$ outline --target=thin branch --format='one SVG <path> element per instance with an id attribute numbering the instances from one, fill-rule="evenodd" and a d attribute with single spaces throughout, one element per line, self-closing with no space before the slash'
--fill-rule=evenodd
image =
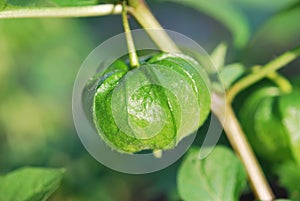
<path id="1" fill-rule="evenodd" d="M 131 6 L 128 10 L 135 18 L 138 22 L 145 30 L 161 50 L 163 50 L 171 52 L 181 52 L 173 41 L 168 35 L 153 15 L 151 11 L 149 9 L 144 0 L 135 1 L 137 0 L 134 1 L 130 1 L 130 2 L 134 2 L 134 6 L 129 4 Z"/>
<path id="2" fill-rule="evenodd" d="M 283 76 L 278 73 L 277 71 L 274 71 L 270 73 L 265 77 L 267 78 L 279 87 L 282 93 L 287 94 L 293 91 L 293 87 L 289 80 Z M 260 69 L 261 71 L 262 66 L 258 65 L 256 65 L 251 68 L 252 72 L 252 73 L 259 72 Z"/>
<path id="3" fill-rule="evenodd" d="M 298 46 L 294 49 L 286 52 L 277 58 L 268 63 L 260 69 L 260 70 L 250 74 L 239 81 L 230 88 L 227 93 L 227 100 L 229 103 L 232 102 L 236 95 L 241 91 L 255 83 L 261 80 L 267 76 L 271 73 L 274 72 L 283 67 L 300 56 L 300 46 Z"/>
<path id="4" fill-rule="evenodd" d="M 289 80 L 281 75 L 277 72 L 275 72 L 277 71 L 273 72 L 267 75 L 267 78 L 274 82 L 280 89 L 282 93 L 288 94 L 288 93 L 292 92 L 293 88 L 293 87 Z"/>
<path id="5" fill-rule="evenodd" d="M 64 17 L 62 18 L 75 17 L 82 17 L 101 16 L 115 14 L 121 14 L 122 10 L 122 6 L 120 5 L 107 4 L 104 4 L 100 5 L 89 6 L 77 7 L 68 7 L 34 8 L 26 8 L 13 10 L 9 10 L 1 11 L 0 14 L 0 19 L 15 18 L 57 18 Z"/>
<path id="6" fill-rule="evenodd" d="M 122 14 L 122 19 L 125 32 L 127 44 L 129 52 L 130 64 L 132 68 L 140 66 L 139 65 L 139 60 L 136 51 L 133 39 L 130 28 L 128 20 L 127 12 L 127 8 L 126 1 L 123 1 L 122 6 L 123 7 Z"/>
<path id="7" fill-rule="evenodd" d="M 226 104 L 225 96 L 213 93 L 212 104 L 211 108 L 213 112 L 218 118 L 218 119 L 225 124 L 222 125 L 224 129 L 228 139 L 229 139 L 230 143 L 244 165 L 252 188 L 257 198 L 260 200 L 270 201 L 273 200 L 274 196 L 255 156 L 250 145 L 249 144 L 241 127 L 231 106 L 228 102 Z"/>

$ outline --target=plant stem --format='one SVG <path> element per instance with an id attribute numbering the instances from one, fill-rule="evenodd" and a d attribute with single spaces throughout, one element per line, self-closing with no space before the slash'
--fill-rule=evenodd
<path id="1" fill-rule="evenodd" d="M 58 17 L 80 17 L 101 16 L 115 14 L 120 14 L 122 10 L 122 6 L 120 5 L 107 4 L 103 4 L 101 5 L 88 6 L 78 7 L 63 7 L 55 8 L 57 7 L 49 8 L 39 8 L 21 9 L 2 11 L 0 13 L 0 19 L 13 18 L 38 18 L 45 17 L 49 18 Z"/>
<path id="2" fill-rule="evenodd" d="M 274 196 L 271 190 L 256 158 L 247 140 L 243 131 L 242 130 L 240 125 L 230 104 L 226 100 L 225 96 L 214 93 L 212 100 L 212 110 L 221 122 L 224 122 L 223 127 L 230 142 L 233 148 L 243 163 L 248 175 L 250 183 L 255 195 L 259 200 L 270 201 L 274 199 Z"/>
<path id="3" fill-rule="evenodd" d="M 253 152 L 243 132 L 237 119 L 236 118 L 231 106 L 230 103 L 225 100 L 226 99 L 224 95 L 219 95 L 213 92 L 212 104 L 211 108 L 221 122 L 225 119 L 224 129 L 235 151 L 239 156 L 244 165 L 248 175 L 252 188 L 258 199 L 263 200 L 272 200 L 274 196 L 268 184 Z M 143 28 L 156 28 L 160 29 L 159 35 L 152 32 L 148 32 L 150 36 L 157 45 L 162 49 L 166 49 L 173 51 L 180 52 L 180 50 L 176 47 L 175 43 L 171 40 L 167 34 L 161 27 L 155 18 L 149 10 L 145 4 L 144 0 L 139 0 L 140 3 L 134 7 L 130 11 L 132 15 L 136 18 Z M 138 0 L 130 0 L 136 3 Z M 224 108 L 228 110 L 224 112 Z"/>
<path id="4" fill-rule="evenodd" d="M 126 1 L 123 1 L 122 4 L 122 16 L 123 24 L 125 32 L 127 44 L 129 52 L 129 56 L 130 62 L 131 67 L 137 67 L 139 66 L 139 62 L 135 47 L 131 32 L 128 20 L 128 18 L 126 10 Z"/>
<path id="5" fill-rule="evenodd" d="M 155 18 L 152 13 L 149 9 L 144 0 L 129 0 L 130 9 L 128 10 L 135 18 L 138 22 L 147 32 L 152 39 L 152 40 L 156 42 L 157 46 L 162 50 L 164 50 L 168 52 L 180 52 L 180 51 L 176 45 L 164 30 Z"/>
<path id="6" fill-rule="evenodd" d="M 282 93 L 286 93 L 286 94 L 291 92 L 293 88 L 291 83 L 284 77 L 275 71 L 276 72 L 271 72 L 271 73 L 267 75 L 267 78 L 273 81 L 280 89 Z"/>
<path id="7" fill-rule="evenodd" d="M 227 93 L 227 100 L 230 104 L 231 103 L 237 94 L 246 88 L 259 81 L 270 74 L 283 67 L 295 59 L 299 56 L 300 56 L 300 46 L 298 46 L 294 49 L 286 52 L 277 58 L 268 63 L 264 66 L 258 71 L 256 71 L 243 78 L 229 89 Z"/>
<path id="8" fill-rule="evenodd" d="M 266 77 L 273 82 L 280 88 L 281 92 L 287 94 L 291 92 L 293 88 L 291 83 L 283 76 L 278 73 L 279 72 L 274 71 L 274 72 L 269 73 Z M 254 72 L 258 72 L 262 67 L 263 66 L 257 65 L 250 68 L 252 69 L 252 73 Z"/>
<path id="9" fill-rule="evenodd" d="M 132 7 L 136 7 L 140 4 L 145 2 L 141 2 L 144 0 L 127 0 L 129 6 L 130 5 Z"/>

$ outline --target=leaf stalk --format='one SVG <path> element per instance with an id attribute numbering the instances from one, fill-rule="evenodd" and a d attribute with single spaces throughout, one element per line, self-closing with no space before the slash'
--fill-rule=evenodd
<path id="1" fill-rule="evenodd" d="M 289 63 L 294 60 L 298 57 L 300 56 L 300 45 L 294 49 L 286 52 L 280 56 L 263 66 L 259 71 L 255 71 L 252 73 L 246 76 L 232 86 L 227 92 L 227 100 L 230 104 L 232 102 L 238 93 L 250 86 L 266 77 L 270 74 L 271 74 L 284 67 Z"/>

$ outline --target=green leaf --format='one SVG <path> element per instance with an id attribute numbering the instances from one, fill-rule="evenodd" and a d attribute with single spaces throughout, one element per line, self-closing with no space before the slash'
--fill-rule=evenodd
<path id="1" fill-rule="evenodd" d="M 0 181 L 0 201 L 38 201 L 45 200 L 58 188 L 63 175 L 64 170 L 60 169 L 37 168 L 33 167 L 26 167 L 14 171 L 4 176 Z"/>
<path id="2" fill-rule="evenodd" d="M 246 173 L 240 161 L 228 148 L 221 146 L 217 146 L 208 157 L 202 160 L 199 160 L 199 148 L 192 148 L 186 156 L 179 170 L 177 180 L 179 193 L 182 199 L 186 201 L 196 201 L 194 200 L 203 201 L 239 201 L 239 196 L 246 184 Z"/>
<path id="3" fill-rule="evenodd" d="M 290 161 L 280 165 L 275 168 L 275 172 L 277 173 L 279 177 L 279 181 L 280 185 L 284 186 L 287 190 L 291 199 L 291 200 L 296 201 L 300 200 L 300 170 L 299 172 L 300 166 L 293 162 L 290 162 Z"/>
<path id="4" fill-rule="evenodd" d="M 254 16 L 249 16 L 249 11 L 253 13 L 259 13 L 263 15 L 271 15 L 277 12 L 290 6 L 299 1 L 300 0 L 289 0 L 283 1 L 263 0 L 265 1 L 257 0 L 212 0 L 208 1 L 204 0 L 160 0 L 163 1 L 169 1 L 174 2 L 185 5 L 198 10 L 203 13 L 215 19 L 220 22 L 227 27 L 232 34 L 235 44 L 239 48 L 244 47 L 247 43 L 251 35 L 255 30 L 251 30 L 251 26 L 253 23 L 257 23 L 257 21 L 251 22 Z M 299 19 L 299 14 L 300 12 L 295 10 L 292 14 L 287 14 L 290 16 L 285 19 L 279 21 L 275 20 L 271 20 L 269 27 L 263 28 L 263 33 L 259 36 L 268 36 L 264 39 L 268 40 L 269 38 L 276 42 L 276 38 L 284 45 L 286 40 L 289 40 L 289 35 L 293 34 L 292 30 L 299 30 L 299 26 L 294 26 L 294 19 Z M 285 39 L 279 39 L 276 35 L 285 35 Z M 294 32 L 298 37 L 298 32 Z M 287 27 L 289 31 L 285 28 L 283 27 Z M 270 31 L 271 29 L 275 31 Z"/>
<path id="5" fill-rule="evenodd" d="M 264 0 L 265 1 L 257 0 L 237 0 L 239 1 L 234 0 L 232 1 L 236 1 L 239 4 L 245 7 L 254 9 L 267 10 L 274 11 L 274 12 L 286 7 L 295 3 L 299 1 L 297 0 L 288 0 L 282 1 Z"/>
<path id="6" fill-rule="evenodd" d="M 218 70 L 219 70 L 224 66 L 225 62 L 226 55 L 227 51 L 227 45 L 224 43 L 220 43 L 213 51 L 211 54 L 211 57 L 215 65 L 217 71 Z"/>
<path id="7" fill-rule="evenodd" d="M 300 26 L 295 26 L 294 21 L 296 19 L 300 19 L 300 3 L 299 5 L 293 8 L 280 12 L 273 17 L 268 20 L 256 34 L 255 36 L 255 40 L 258 46 L 259 44 L 263 42 L 263 44 L 271 44 L 274 46 L 275 43 L 278 47 L 283 46 L 287 44 L 292 44 L 297 43 L 299 38 L 300 32 Z M 275 1 L 278 2 L 282 2 L 280 1 Z"/>
<path id="8" fill-rule="evenodd" d="M 230 30 L 233 35 L 234 41 L 236 46 L 241 48 L 245 46 L 249 39 L 250 35 L 250 27 L 245 15 L 240 8 L 236 5 L 234 1 L 230 0 L 209 0 L 211 1 L 203 0 L 183 0 L 185 1 L 177 0 L 163 0 L 166 1 L 171 1 L 185 5 L 197 9 L 202 12 L 214 18 L 222 23 Z"/>
<path id="9" fill-rule="evenodd" d="M 223 84 L 225 88 L 229 88 L 236 80 L 242 76 L 245 72 L 246 71 L 244 66 L 240 63 L 234 63 L 223 67 L 220 71 L 219 73 L 220 79 L 221 79 Z"/>
<path id="10" fill-rule="evenodd" d="M 6 5 L 5 2 L 5 0 L 0 0 L 0 11 L 4 9 Z"/>

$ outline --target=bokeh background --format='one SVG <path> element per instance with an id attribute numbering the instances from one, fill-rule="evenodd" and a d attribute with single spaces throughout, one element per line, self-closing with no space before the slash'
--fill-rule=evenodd
<path id="1" fill-rule="evenodd" d="M 145 175 L 131 175 L 119 173 L 108 169 L 100 164 L 89 155 L 80 142 L 72 120 L 71 99 L 73 84 L 77 73 L 82 63 L 89 53 L 102 42 L 115 35 L 123 32 L 120 15 L 100 17 L 73 19 L 10 19 L 0 20 L 0 174 L 4 174 L 17 168 L 25 166 L 56 167 L 67 169 L 62 185 L 50 199 L 52 201 L 92 201 L 96 200 L 113 201 L 133 201 L 137 200 L 150 201 L 175 201 L 180 200 L 176 188 L 176 174 L 180 161 L 161 171 Z M 176 3 L 161 1 L 148 1 L 150 7 L 164 28 L 179 32 L 195 40 L 209 52 L 221 42 L 227 42 L 229 46 L 227 62 L 241 61 L 247 66 L 255 64 L 263 64 L 300 43 L 300 2 L 290 0 L 283 3 L 276 3 L 272 1 L 245 0 L 238 2 L 231 0 L 235 6 L 244 16 L 249 35 L 249 42 L 243 44 L 236 41 L 237 36 L 230 30 L 231 25 L 226 24 L 215 15 L 202 9 L 194 8 L 184 5 Z M 280 72 L 290 77 L 299 74 L 299 59 Z M 131 20 L 132 28 L 140 28 L 135 21 Z M 220 143 L 228 143 L 223 135 Z M 215 1 L 215 7 L 221 1 Z"/>

